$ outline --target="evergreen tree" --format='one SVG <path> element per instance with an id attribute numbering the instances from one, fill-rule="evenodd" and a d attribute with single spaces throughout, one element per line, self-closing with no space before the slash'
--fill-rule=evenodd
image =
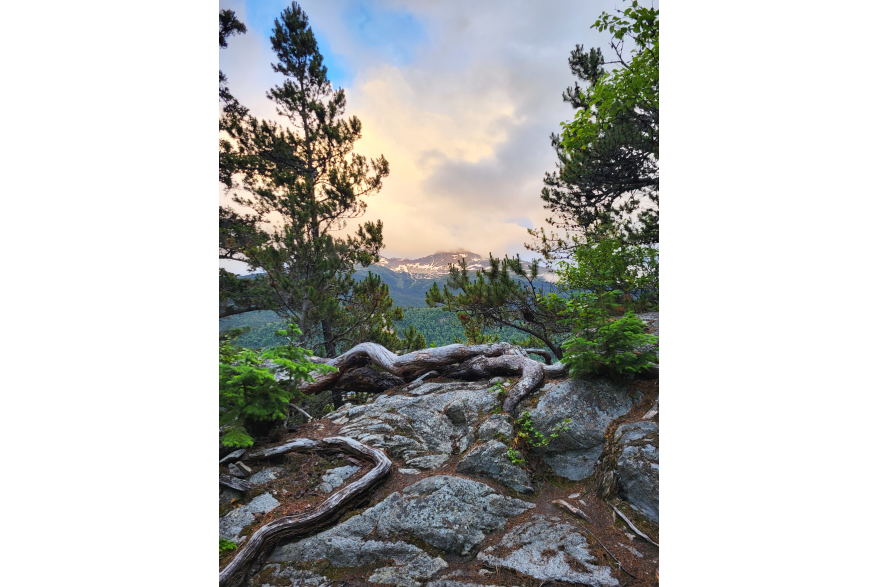
<path id="1" fill-rule="evenodd" d="M 650 244 L 658 242 L 658 150 L 658 63 L 659 43 L 657 10 L 643 7 L 636 0 L 617 17 L 604 13 L 591 28 L 612 33 L 610 44 L 618 59 L 606 63 L 599 48 L 586 52 L 580 44 L 572 51 L 569 63 L 572 73 L 587 85 L 584 91 L 577 83 L 562 95 L 577 111 L 575 119 L 566 125 L 561 136 L 552 134 L 551 140 L 558 157 L 558 170 L 546 175 L 541 197 L 554 215 L 548 222 L 574 237 L 578 233 L 588 234 L 611 225 L 623 232 L 627 240 Z M 531 230 L 537 241 L 531 248 L 549 256 L 569 251 L 576 241 Z M 629 57 L 624 57 L 624 42 L 633 41 L 634 47 Z M 608 63 L 619 67 L 607 73 L 602 66 Z"/>
<path id="2" fill-rule="evenodd" d="M 484 334 L 483 329 L 504 326 L 513 328 L 539 341 L 559 358 L 564 355 L 559 342 L 569 330 L 561 325 L 558 312 L 549 307 L 546 302 L 545 281 L 537 286 L 538 263 L 532 263 L 528 271 L 519 257 L 499 259 L 490 255 L 490 268 L 477 270 L 473 280 L 466 267 L 465 260 L 461 260 L 458 267 L 450 266 L 450 275 L 447 283 L 441 291 L 435 282 L 426 295 L 426 304 L 431 307 L 441 307 L 447 311 L 457 313 L 470 344 L 498 340 L 498 337 Z M 461 290 L 456 295 L 452 290 Z"/>
<path id="3" fill-rule="evenodd" d="M 362 215 L 367 208 L 363 198 L 378 193 L 390 167 L 384 157 L 369 161 L 351 150 L 362 134 L 362 123 L 354 116 L 344 120 L 345 92 L 332 87 L 308 19 L 296 2 L 275 21 L 271 42 L 278 61 L 271 66 L 287 79 L 266 93 L 288 125 L 257 119 L 240 108 L 226 108 L 220 125 L 225 134 L 220 143 L 222 177 L 235 203 L 249 211 L 243 214 L 226 207 L 220 210 L 220 257 L 247 261 L 251 271 L 265 273 L 261 277 L 233 282 L 228 275 L 221 275 L 226 316 L 248 309 L 268 309 L 301 326 L 301 342 L 329 357 L 369 336 L 389 336 L 400 311 L 394 311 L 386 287 L 376 275 L 357 283 L 352 276 L 356 264 L 365 267 L 378 260 L 383 245 L 381 221 L 365 223 L 346 239 L 330 234 L 345 227 L 348 220 Z"/>

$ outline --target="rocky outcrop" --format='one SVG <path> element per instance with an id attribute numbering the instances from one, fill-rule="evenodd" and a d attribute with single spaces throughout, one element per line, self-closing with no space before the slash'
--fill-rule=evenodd
<path id="1" fill-rule="evenodd" d="M 538 456 L 557 475 L 577 482 L 592 474 L 604 448 L 608 448 L 600 469 L 623 499 L 650 521 L 658 522 L 657 415 L 620 426 L 608 441 L 605 434 L 611 422 L 627 414 L 638 400 L 624 384 L 598 378 L 589 381 L 549 380 L 513 413 L 502 413 L 498 395 L 485 378 L 474 381 L 433 381 L 428 378 L 396 387 L 360 406 L 346 405 L 310 427 L 382 450 L 393 462 L 384 485 L 378 485 L 367 504 L 360 500 L 350 507 L 366 507 L 347 518 L 275 541 L 261 551 L 244 583 L 260 587 L 382 584 L 418 587 L 474 587 L 549 583 L 606 587 L 618 585 L 623 571 L 600 562 L 610 560 L 594 549 L 605 548 L 637 573 L 644 569 L 652 577 L 657 563 L 655 546 L 639 540 L 633 549 L 622 528 L 593 526 L 613 517 L 609 508 L 595 497 L 594 484 L 577 485 L 562 493 L 591 516 L 588 523 L 606 547 L 598 547 L 572 512 L 551 516 L 558 493 L 547 484 Z M 244 503 L 221 519 L 221 536 L 235 540 L 261 511 L 273 510 L 280 499 L 287 506 L 292 496 L 329 501 L 369 470 L 370 465 L 347 459 L 355 465 L 314 472 L 309 485 L 291 487 L 284 477 L 292 472 L 290 463 L 278 457 L 283 446 L 246 451 L 226 460 L 227 466 L 241 458 L 259 472 L 246 479 L 253 485 L 246 494 L 227 487 L 221 490 L 221 501 Z M 549 439 L 559 425 L 564 429 L 544 447 L 532 449 L 523 468 L 512 462 L 507 453 L 518 432 L 525 430 L 518 420 L 528 410 L 533 428 Z M 305 449 L 321 440 L 294 439 L 285 441 Z M 251 495 L 271 487 L 278 493 L 263 493 L 247 502 Z M 646 526 L 657 542 L 657 528 Z M 514 448 L 524 451 L 525 444 L 519 440 Z M 257 540 L 253 533 L 242 548 Z"/>
<path id="2" fill-rule="evenodd" d="M 498 440 L 493 440 L 487 443 L 473 448 L 460 462 L 457 467 L 458 472 L 484 476 L 492 479 L 520 493 L 533 493 L 529 478 L 524 470 L 514 464 L 507 455 L 508 447 Z"/>
<path id="3" fill-rule="evenodd" d="M 487 533 L 505 525 L 508 519 L 536 506 L 520 500 L 503 496 L 488 486 L 471 480 L 448 476 L 434 476 L 417 482 L 405 488 L 402 493 L 394 492 L 377 505 L 331 529 L 311 537 L 278 548 L 268 556 L 271 562 L 309 562 L 325 560 L 335 567 L 355 567 L 369 565 L 381 561 L 392 561 L 393 565 L 379 568 L 369 578 L 371 582 L 399 585 L 420 585 L 420 581 L 433 575 L 448 565 L 442 558 L 430 556 L 423 549 L 404 541 L 404 537 L 414 537 L 445 553 L 466 555 L 485 538 Z"/>
<path id="4" fill-rule="evenodd" d="M 575 527 L 561 522 L 560 518 L 535 515 L 527 522 L 509 530 L 496 547 L 488 547 L 476 557 L 490 565 L 505 567 L 541 581 L 560 581 L 579 585 L 606 586 L 615 586 L 620 583 L 611 576 L 611 568 L 594 564 L 595 558 L 590 552 L 587 540 Z M 504 555 L 494 554 L 500 548 L 510 551 Z"/>
<path id="5" fill-rule="evenodd" d="M 605 379 L 582 381 L 570 379 L 555 384 L 540 398 L 536 407 L 530 411 L 534 429 L 547 437 L 567 419 L 571 420 L 556 439 L 540 450 L 546 463 L 557 474 L 572 480 L 580 480 L 592 474 L 597 460 L 602 452 L 604 437 L 607 427 L 612 420 L 626 414 L 634 405 L 626 389 Z"/>

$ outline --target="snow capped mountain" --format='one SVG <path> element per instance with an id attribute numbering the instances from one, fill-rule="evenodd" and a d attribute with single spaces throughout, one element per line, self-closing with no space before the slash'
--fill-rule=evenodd
<path id="1" fill-rule="evenodd" d="M 432 255 L 416 259 L 392 258 L 383 258 L 376 264 L 396 272 L 407 273 L 414 278 L 434 278 L 441 275 L 447 275 L 449 271 L 448 264 L 456 265 L 460 259 L 465 259 L 468 269 L 472 271 L 489 266 L 489 258 L 467 251 L 458 251 L 456 252 L 438 252 Z"/>
<path id="2" fill-rule="evenodd" d="M 487 269 L 490 264 L 490 258 L 469 251 L 459 250 L 452 252 L 438 252 L 434 254 L 416 259 L 398 258 L 382 258 L 376 265 L 387 269 L 395 273 L 406 274 L 415 280 L 422 279 L 432 280 L 449 274 L 449 264 L 457 265 L 461 259 L 465 259 L 469 271 L 473 272 L 478 269 Z M 545 271 L 544 267 L 540 272 L 540 278 L 545 281 L 556 282 L 557 277 L 556 273 Z M 523 261 L 524 268 L 529 268 L 529 262 Z"/>

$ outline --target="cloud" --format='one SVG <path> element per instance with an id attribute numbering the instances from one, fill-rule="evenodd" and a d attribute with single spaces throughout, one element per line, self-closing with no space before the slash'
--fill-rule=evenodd
<path id="1" fill-rule="evenodd" d="M 340 1 L 331 3 L 308 0 L 301 2 L 329 63 L 343 64 L 348 102 L 347 113 L 363 120 L 363 137 L 354 150 L 368 157 L 387 156 L 391 171 L 380 194 L 368 199 L 368 211 L 361 220 L 383 220 L 387 256 L 415 257 L 456 248 L 497 255 L 523 253 L 527 227 L 543 225 L 547 213 L 540 198 L 543 176 L 556 165 L 549 134 L 559 131 L 559 122 L 572 118 L 573 111 L 561 98 L 562 91 L 574 82 L 566 61 L 576 43 L 606 48 L 608 37 L 589 28 L 601 12 L 614 10 L 615 2 L 560 2 L 486 1 L 465 3 L 427 0 Z M 269 69 L 272 56 L 267 39 L 251 33 L 232 40 L 221 63 L 235 94 L 259 116 L 273 116 L 273 109 L 263 93 L 280 79 Z M 256 3 L 262 13 L 273 8 L 278 16 L 285 4 L 262 2 L 228 5 L 249 17 Z"/>

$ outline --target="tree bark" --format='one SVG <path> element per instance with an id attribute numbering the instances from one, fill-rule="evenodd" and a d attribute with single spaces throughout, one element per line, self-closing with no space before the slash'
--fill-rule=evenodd
<path id="1" fill-rule="evenodd" d="M 237 587 L 244 584 L 251 575 L 251 569 L 258 569 L 273 549 L 284 539 L 310 532 L 333 520 L 343 512 L 346 507 L 356 503 L 390 473 L 392 462 L 382 451 L 368 446 L 346 437 L 331 437 L 319 440 L 299 439 L 279 446 L 250 453 L 246 458 L 258 458 L 283 454 L 287 452 L 302 452 L 312 450 L 342 451 L 374 462 L 375 466 L 363 477 L 333 494 L 313 511 L 280 518 L 259 528 L 239 550 L 236 555 L 219 573 L 219 587 Z"/>

